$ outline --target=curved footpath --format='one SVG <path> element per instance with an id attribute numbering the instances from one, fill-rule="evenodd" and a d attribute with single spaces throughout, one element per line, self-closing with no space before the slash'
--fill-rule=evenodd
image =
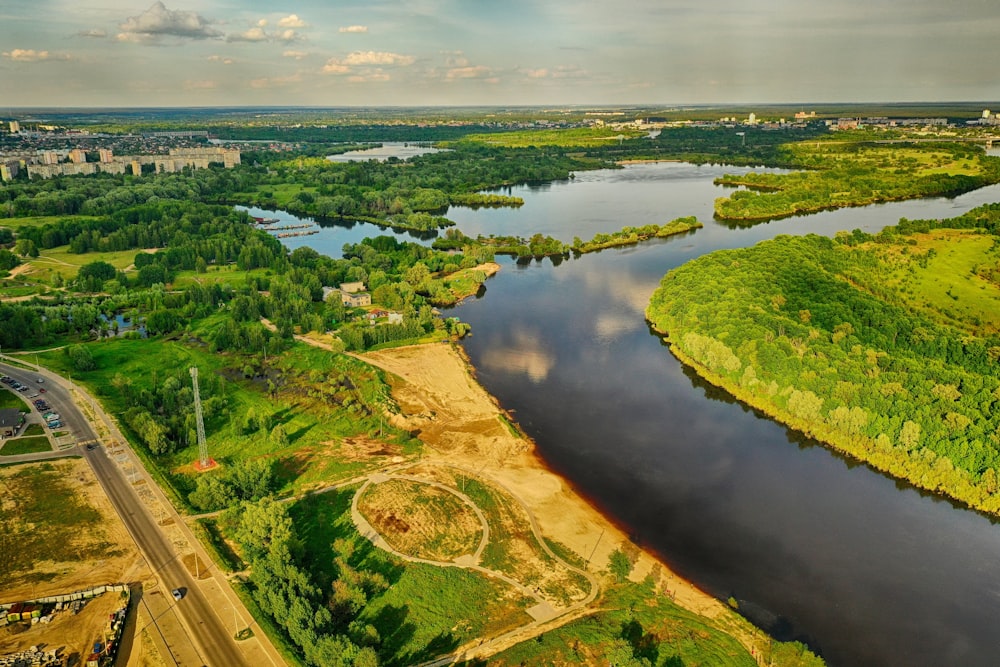
<path id="1" fill-rule="evenodd" d="M 586 571 L 570 567 L 595 584 L 595 572 L 603 572 L 613 551 L 629 541 L 625 534 L 590 505 L 537 457 L 533 441 L 509 429 L 510 419 L 496 401 L 476 380 L 472 366 L 456 345 L 432 343 L 350 355 L 388 372 L 393 394 L 404 414 L 390 416 L 394 426 L 410 430 L 419 429 L 427 450 L 419 463 L 450 466 L 486 479 L 517 500 L 528 515 L 533 534 L 549 556 L 566 565 L 541 538 L 543 534 L 587 560 Z M 642 550 L 630 577 L 635 582 L 656 571 L 661 572 L 658 588 L 685 609 L 715 621 L 717 627 L 737 639 L 751 655 L 760 655 L 768 646 L 771 638 L 721 603 L 670 571 L 668 566 Z M 483 659 L 508 647 L 597 610 L 590 605 L 599 593 L 593 584 L 591 597 L 553 618 L 535 622 L 479 644 L 463 646 L 451 654 L 426 664 L 441 665 L 473 658 Z"/>

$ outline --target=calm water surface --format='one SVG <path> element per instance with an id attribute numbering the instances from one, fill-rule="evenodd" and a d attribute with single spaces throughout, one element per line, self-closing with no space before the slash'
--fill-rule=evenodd
<path id="1" fill-rule="evenodd" d="M 1000 201 L 1000 187 L 991 187 L 954 199 L 924 200 L 842 210 L 737 229 L 712 221 L 712 200 L 727 193 L 710 181 L 734 168 L 661 163 L 579 174 L 570 181 L 508 190 L 526 201 L 522 209 L 451 209 L 448 214 L 466 234 L 549 234 L 564 240 L 696 214 L 707 226 L 691 234 L 563 261 L 557 266 L 548 260 L 524 266 L 502 259 L 503 271 L 488 282 L 485 297 L 464 302 L 456 311 L 475 331 L 465 344 L 484 384 L 533 436 L 544 459 L 642 544 L 656 551 L 680 573 L 719 598 L 735 596 L 754 621 L 783 638 L 805 639 L 833 665 L 1000 665 L 1000 529 L 985 518 L 899 484 L 801 438 L 732 400 L 684 369 L 648 329 L 642 313 L 664 272 L 708 251 L 747 246 L 778 234 L 833 233 L 844 228 L 876 231 L 900 218 L 949 218 L 984 202 Z M 341 244 L 316 236 L 285 240 L 339 256 Z"/>
<path id="2" fill-rule="evenodd" d="M 426 145 L 400 142 L 384 142 L 381 147 L 363 150 L 351 151 L 340 154 L 327 156 L 328 160 L 335 162 L 344 162 L 374 160 L 381 162 L 386 161 L 392 156 L 403 160 L 420 155 L 440 152 L 440 150 Z"/>
<path id="3" fill-rule="evenodd" d="M 538 189 L 512 188 L 527 203 L 519 210 L 450 211 L 466 234 L 510 226 L 517 234 L 535 228 L 563 239 L 697 214 L 707 227 L 685 237 L 599 253 L 553 266 L 548 260 L 522 268 L 510 262 L 487 286 L 486 296 L 461 305 L 456 313 L 472 324 L 474 334 L 465 344 L 484 384 L 534 437 L 545 460 L 644 545 L 660 553 L 678 572 L 720 598 L 735 596 L 755 621 L 784 638 L 805 639 L 833 665 L 1000 665 L 1000 529 L 985 518 L 899 484 L 802 439 L 732 400 L 686 371 L 647 328 L 642 311 L 664 272 L 698 255 L 718 249 L 747 246 L 778 234 L 831 233 L 843 229 L 877 230 L 902 218 L 951 217 L 983 202 L 1000 201 L 1000 188 L 992 187 L 959 198 L 905 202 L 825 213 L 734 230 L 711 220 L 712 200 L 725 193 L 710 183 L 719 168 L 657 163 L 619 171 L 579 173 L 575 180 Z"/>

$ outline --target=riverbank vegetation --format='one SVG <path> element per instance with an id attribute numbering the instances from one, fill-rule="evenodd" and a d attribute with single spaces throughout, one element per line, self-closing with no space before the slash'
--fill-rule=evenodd
<path id="1" fill-rule="evenodd" d="M 904 221 L 873 236 L 857 231 L 834 238 L 781 236 L 748 249 L 717 252 L 697 259 L 667 274 L 649 304 L 646 315 L 654 327 L 668 336 L 672 351 L 712 382 L 790 426 L 897 477 L 991 513 L 1000 513 L 1000 413 L 991 408 L 1000 400 L 1000 379 L 995 372 L 1000 350 L 1000 205 L 992 204 L 944 221 Z"/>
<path id="2" fill-rule="evenodd" d="M 786 163 L 802 170 L 786 174 L 752 173 L 738 176 L 728 175 L 716 180 L 718 184 L 746 187 L 715 202 L 715 216 L 727 221 L 754 222 L 829 209 L 932 196 L 953 196 L 990 184 L 1000 182 L 1000 159 L 988 156 L 976 145 L 952 143 L 879 143 L 857 140 L 849 133 L 839 133 L 835 139 L 787 144 L 782 147 Z"/>
<path id="3" fill-rule="evenodd" d="M 575 237 L 571 247 L 574 253 L 583 254 L 613 247 L 632 245 L 655 238 L 664 238 L 675 235 L 690 232 L 703 227 L 696 217 L 691 216 L 673 220 L 663 225 L 652 224 L 641 227 L 625 227 L 619 231 L 608 234 L 602 233 L 597 234 L 588 242 L 584 242 Z"/>

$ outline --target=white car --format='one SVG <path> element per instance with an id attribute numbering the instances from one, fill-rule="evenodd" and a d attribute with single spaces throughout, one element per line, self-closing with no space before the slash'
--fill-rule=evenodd
<path id="1" fill-rule="evenodd" d="M 175 600 L 178 601 L 182 599 L 184 595 L 183 591 L 180 589 L 174 589 L 170 592 Z"/>

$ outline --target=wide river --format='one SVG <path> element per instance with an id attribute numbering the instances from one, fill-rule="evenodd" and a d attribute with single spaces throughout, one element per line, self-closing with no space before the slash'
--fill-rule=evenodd
<path id="1" fill-rule="evenodd" d="M 986 518 L 892 480 L 833 453 L 741 405 L 686 371 L 646 326 L 643 311 L 663 273 L 699 255 L 719 249 L 747 246 L 779 234 L 832 234 L 839 230 L 877 231 L 901 218 L 949 218 L 982 203 L 1000 201 L 1000 187 L 993 186 L 953 199 L 911 201 L 797 217 L 746 228 L 732 228 L 712 220 L 712 200 L 727 193 L 711 180 L 735 169 L 661 162 L 579 174 L 572 180 L 539 187 L 519 186 L 508 191 L 526 200 L 522 209 L 452 209 L 448 214 L 466 234 L 529 234 L 540 231 L 566 240 L 696 214 L 707 226 L 689 235 L 589 255 L 555 264 L 547 260 L 524 265 L 501 259 L 503 270 L 486 284 L 486 293 L 453 311 L 474 328 L 465 345 L 483 385 L 507 407 L 536 442 L 541 457 L 642 545 L 656 552 L 680 574 L 719 598 L 736 597 L 744 614 L 779 637 L 803 639 L 833 665 L 997 665 L 1000 661 L 1000 528 Z M 340 244 L 319 235 L 288 240 L 339 257 Z"/>

